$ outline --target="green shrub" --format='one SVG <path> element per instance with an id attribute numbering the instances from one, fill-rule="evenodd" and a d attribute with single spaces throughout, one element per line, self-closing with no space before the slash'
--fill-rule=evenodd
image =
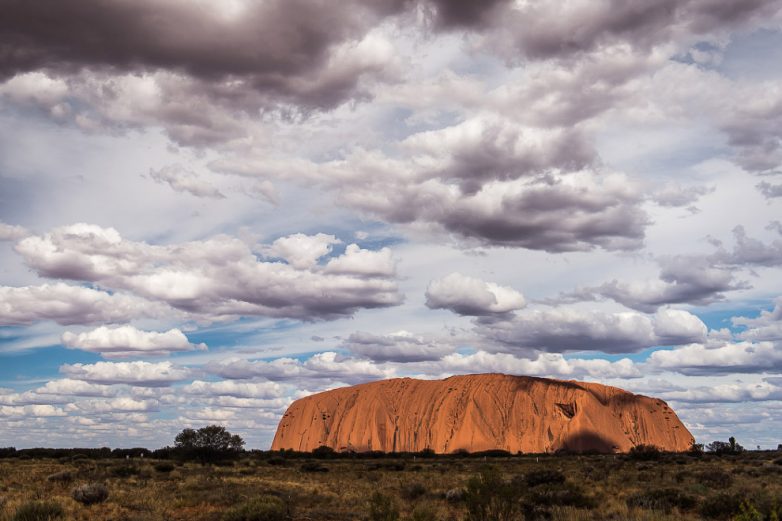
<path id="1" fill-rule="evenodd" d="M 721 490 L 730 487 L 733 483 L 733 476 L 721 469 L 711 469 L 699 472 L 694 475 L 696 481 L 712 488 Z"/>
<path id="2" fill-rule="evenodd" d="M 69 483 L 74 480 L 73 472 L 69 471 L 61 471 L 47 476 L 47 481 L 58 483 Z"/>
<path id="3" fill-rule="evenodd" d="M 111 468 L 111 474 L 116 477 L 123 478 L 129 477 L 140 474 L 140 469 L 132 465 L 122 465 Z"/>
<path id="4" fill-rule="evenodd" d="M 564 507 L 569 506 L 584 509 L 590 509 L 595 508 L 596 504 L 595 500 L 591 497 L 586 495 L 581 487 L 572 483 L 567 482 L 560 484 L 549 484 L 536 487 L 529 491 L 525 501 L 526 506 L 547 507 L 552 507 L 557 506 Z"/>
<path id="5" fill-rule="evenodd" d="M 369 521 L 397 521 L 399 518 L 399 511 L 396 504 L 392 498 L 376 491 L 370 498 L 369 503 Z"/>
<path id="6" fill-rule="evenodd" d="M 71 491 L 71 496 L 74 500 L 87 506 L 104 502 L 108 499 L 109 495 L 108 489 L 105 485 L 98 483 L 89 483 L 78 486 Z"/>
<path id="7" fill-rule="evenodd" d="M 400 493 L 401 497 L 409 501 L 413 501 L 423 496 L 427 493 L 427 489 L 423 484 L 419 483 L 411 483 L 402 485 Z"/>
<path id="8" fill-rule="evenodd" d="M 528 487 L 533 487 L 546 484 L 561 484 L 565 482 L 566 478 L 560 471 L 545 469 L 541 470 L 531 471 L 524 476 L 524 481 Z"/>
<path id="9" fill-rule="evenodd" d="M 469 479 L 467 484 L 465 498 L 468 513 L 466 521 L 506 521 L 515 520 L 520 517 L 520 503 L 513 485 L 504 481 L 495 468 L 491 467 L 484 467 L 479 474 Z"/>
<path id="10" fill-rule="evenodd" d="M 631 448 L 627 456 L 632 460 L 641 461 L 647 461 L 658 460 L 661 458 L 662 454 L 658 447 L 651 445 L 641 444 Z"/>
<path id="11" fill-rule="evenodd" d="M 221 521 L 281 521 L 285 520 L 287 516 L 284 502 L 278 497 L 266 495 L 255 498 L 239 505 L 233 507 L 224 513 Z"/>
<path id="12" fill-rule="evenodd" d="M 749 501 L 745 501 L 741 503 L 739 514 L 733 518 L 733 521 L 764 521 L 764 517 Z"/>
<path id="13" fill-rule="evenodd" d="M 60 504 L 52 501 L 34 501 L 26 503 L 18 508 L 11 519 L 13 521 L 50 521 L 65 518 L 65 512 Z"/>
<path id="14" fill-rule="evenodd" d="M 741 512 L 741 506 L 744 501 L 743 497 L 739 494 L 733 493 L 719 493 L 705 499 L 702 503 L 700 509 L 700 513 L 703 517 L 711 519 L 729 519 Z"/>
<path id="15" fill-rule="evenodd" d="M 669 513 L 675 508 L 684 511 L 692 510 L 696 505 L 697 499 L 674 488 L 665 488 L 661 489 L 639 492 L 630 496 L 626 500 L 627 507 L 633 507 Z"/>
<path id="16" fill-rule="evenodd" d="M 324 473 L 329 472 L 329 469 L 317 462 L 306 462 L 301 465 L 300 469 L 303 472 Z"/>
<path id="17" fill-rule="evenodd" d="M 414 509 L 409 518 L 410 521 L 437 521 L 437 516 L 435 511 L 432 507 L 420 505 Z"/>
<path id="18" fill-rule="evenodd" d="M 175 468 L 175 467 L 172 463 L 168 462 L 161 462 L 154 465 L 154 469 L 159 472 L 164 473 L 168 473 L 172 472 Z"/>

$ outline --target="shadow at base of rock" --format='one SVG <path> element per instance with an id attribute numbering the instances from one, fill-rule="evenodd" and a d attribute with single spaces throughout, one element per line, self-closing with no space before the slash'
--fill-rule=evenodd
<path id="1" fill-rule="evenodd" d="M 594 431 L 586 431 L 575 434 L 568 435 L 562 442 L 556 452 L 579 453 L 594 453 L 609 454 L 618 452 L 618 447 L 614 441 Z"/>

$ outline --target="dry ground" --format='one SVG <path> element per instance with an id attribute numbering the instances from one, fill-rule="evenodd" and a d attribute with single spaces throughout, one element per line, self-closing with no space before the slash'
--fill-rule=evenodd
<path id="1" fill-rule="evenodd" d="M 488 464 L 498 472 L 517 502 L 527 504 L 527 519 L 582 520 L 680 520 L 710 519 L 771 520 L 782 507 L 782 453 L 755 452 L 729 457 L 669 455 L 654 461 L 636 461 L 624 456 L 522 456 L 503 458 L 331 459 L 319 460 L 248 457 L 224 467 L 181 462 L 169 466 L 153 460 L 102 460 L 74 459 L 50 460 L 0 459 L 0 521 L 30 521 L 15 515 L 20 507 L 32 501 L 55 501 L 65 510 L 62 519 L 127 521 L 166 520 L 222 520 L 231 507 L 264 495 L 278 496 L 285 504 L 285 518 L 293 521 L 316 520 L 369 520 L 371 496 L 379 491 L 397 504 L 401 519 L 456 521 L 468 520 L 469 501 L 446 499 L 447 491 L 463 487 Z M 106 483 L 110 496 L 106 502 L 88 507 L 74 501 L 69 493 L 77 485 L 88 482 Z M 542 470 L 560 471 L 567 482 L 530 487 L 527 476 L 538 476 Z M 573 490 L 583 496 L 571 502 Z M 327 468 L 327 472 L 312 471 L 319 466 Z M 742 502 L 746 502 L 741 515 L 737 510 Z M 519 513 L 508 519 L 525 519 Z M 561 486 L 571 491 L 563 496 Z M 414 510 L 419 509 L 418 517 L 411 517 Z M 61 479 L 48 479 L 58 473 Z M 561 506 L 569 502 L 577 506 Z"/>

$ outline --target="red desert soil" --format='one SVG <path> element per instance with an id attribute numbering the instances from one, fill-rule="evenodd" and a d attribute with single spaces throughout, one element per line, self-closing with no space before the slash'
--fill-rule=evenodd
<path id="1" fill-rule="evenodd" d="M 324 445 L 339 451 L 371 451 L 398 452 L 431 449 L 438 453 L 447 453 L 463 449 L 473 452 L 495 449 L 528 453 L 553 452 L 562 449 L 576 451 L 625 452 L 640 444 L 654 445 L 665 451 L 686 451 L 695 439 L 664 401 L 599 384 L 500 374 L 477 374 L 452 377 L 442 380 L 393 379 L 331 390 L 297 400 L 287 410 L 280 422 L 272 446 L 272 450 L 285 449 L 308 451 Z"/>

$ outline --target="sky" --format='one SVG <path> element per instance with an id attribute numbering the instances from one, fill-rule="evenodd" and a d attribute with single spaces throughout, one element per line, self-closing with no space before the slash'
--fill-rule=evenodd
<path id="1" fill-rule="evenodd" d="M 62 0 L 54 2 L 4 0 L 0 28 L 0 446 L 166 446 L 182 428 L 219 423 L 246 439 L 248 448 L 269 448 L 279 418 L 293 400 L 322 390 L 392 377 L 441 378 L 458 374 L 493 372 L 598 382 L 667 400 L 701 444 L 734 436 L 746 447 L 777 448 L 782 427 L 782 9 L 781 0 L 492 0 L 481 2 L 458 0 Z"/>

